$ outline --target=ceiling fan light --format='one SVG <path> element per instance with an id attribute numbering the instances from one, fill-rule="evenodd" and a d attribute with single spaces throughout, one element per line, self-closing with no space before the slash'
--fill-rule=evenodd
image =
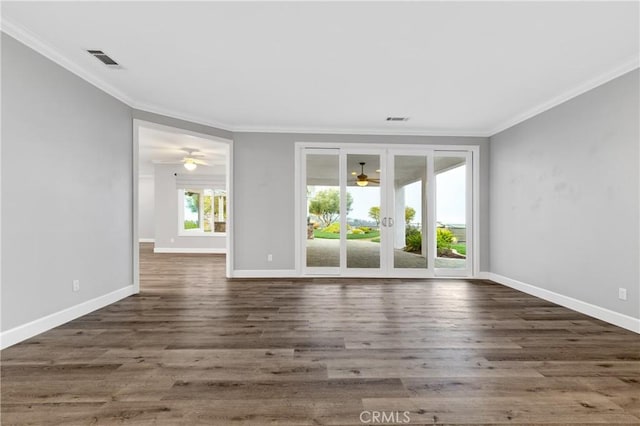
<path id="1" fill-rule="evenodd" d="M 369 180 L 357 180 L 356 183 L 358 186 L 363 187 L 367 186 L 369 182 L 367 181 Z"/>
<path id="2" fill-rule="evenodd" d="M 197 168 L 197 164 L 192 160 L 186 160 L 184 164 L 184 168 L 189 171 L 192 171 L 196 169 Z"/>

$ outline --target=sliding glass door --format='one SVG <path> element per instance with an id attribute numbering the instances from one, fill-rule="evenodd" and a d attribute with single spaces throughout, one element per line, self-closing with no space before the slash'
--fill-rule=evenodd
<path id="1" fill-rule="evenodd" d="M 379 274 L 384 269 L 382 254 L 387 242 L 387 236 L 382 228 L 386 223 L 382 218 L 387 215 L 383 204 L 384 196 L 383 190 L 385 182 L 382 175 L 382 162 L 384 158 L 384 152 L 377 153 L 368 151 L 352 151 L 345 154 L 346 165 L 345 169 L 346 215 L 345 226 L 346 232 L 342 234 L 346 249 L 346 273 L 350 275 L 356 274 L 361 275 Z"/>
<path id="2" fill-rule="evenodd" d="M 305 177 L 304 188 L 305 193 L 304 246 L 306 272 L 312 274 L 338 274 L 341 262 L 340 229 L 341 188 L 340 181 L 340 158 L 338 149 L 310 149 L 305 151 L 304 162 Z"/>
<path id="3" fill-rule="evenodd" d="M 364 149 L 347 147 L 330 149 L 305 148 L 302 153 L 302 162 L 304 227 L 302 248 L 303 256 L 303 273 L 313 275 L 429 277 L 438 276 L 470 276 L 472 272 L 472 194 L 471 151 L 442 151 L 424 148 Z"/>
<path id="4" fill-rule="evenodd" d="M 388 164 L 391 177 L 389 204 L 393 248 L 390 253 L 389 263 L 396 275 L 409 276 L 422 276 L 433 268 L 433 263 L 430 258 L 431 248 L 429 242 L 432 234 L 430 226 L 431 218 L 429 214 L 429 196 L 431 177 L 431 156 L 423 152 L 390 152 Z"/>

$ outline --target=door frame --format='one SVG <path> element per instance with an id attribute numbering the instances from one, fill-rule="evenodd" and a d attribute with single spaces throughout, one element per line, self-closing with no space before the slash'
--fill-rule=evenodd
<path id="1" fill-rule="evenodd" d="M 310 277 L 318 277 L 323 275 L 305 273 L 304 260 L 302 256 L 306 239 L 306 229 L 303 233 L 302 222 L 303 213 L 306 213 L 306 193 L 301 193 L 306 187 L 301 180 L 305 176 L 304 155 L 306 149 L 339 149 L 339 153 L 352 150 L 362 151 L 387 150 L 406 150 L 406 152 L 421 152 L 427 155 L 430 151 L 432 155 L 430 162 L 432 166 L 436 151 L 469 152 L 471 169 L 471 173 L 468 173 L 468 184 L 467 199 L 472 202 L 466 206 L 470 218 L 472 246 L 471 266 L 466 269 L 469 275 L 461 276 L 454 275 L 446 276 L 437 276 L 426 269 L 417 271 L 425 273 L 417 275 L 423 278 L 472 278 L 479 277 L 480 241 L 479 235 L 480 213 L 479 205 L 480 189 L 479 181 L 480 149 L 479 145 L 442 145 L 420 144 L 394 144 L 339 142 L 315 142 L 299 141 L 294 144 L 295 156 L 294 175 L 295 201 L 294 213 L 295 239 L 295 268 L 297 276 Z M 340 276 L 351 277 L 369 277 L 373 276 L 387 278 L 414 276 L 415 272 L 400 273 L 392 268 L 386 268 L 388 270 L 373 274 L 362 272 L 358 274 L 349 273 L 345 274 L 340 270 Z M 340 183 L 344 178 L 346 186 L 346 178 L 340 177 Z M 325 275 L 336 277 L 335 273 Z M 346 171 L 340 170 L 341 176 Z"/>
<path id="2" fill-rule="evenodd" d="M 227 279 L 232 277 L 233 254 L 233 215 L 234 211 L 233 184 L 233 140 L 200 132 L 193 131 L 185 128 L 168 125 L 144 119 L 132 118 L 132 239 L 131 243 L 132 251 L 132 268 L 134 293 L 138 294 L 140 290 L 140 266 L 139 251 L 140 247 L 139 234 L 139 148 L 139 131 L 140 127 L 150 128 L 183 135 L 189 135 L 209 140 L 227 145 L 226 179 L 227 197 L 227 218 L 225 242 L 226 260 L 225 270 Z"/>

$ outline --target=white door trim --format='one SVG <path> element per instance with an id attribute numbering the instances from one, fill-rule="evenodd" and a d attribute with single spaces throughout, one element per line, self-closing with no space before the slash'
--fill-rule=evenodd
<path id="1" fill-rule="evenodd" d="M 133 195 L 132 222 L 133 285 L 133 290 L 134 294 L 140 293 L 139 250 L 139 231 L 138 227 L 139 211 L 139 128 L 144 127 L 199 137 L 221 143 L 227 144 L 226 184 L 227 184 L 227 218 L 225 242 L 226 248 L 226 275 L 229 279 L 232 275 L 233 255 L 233 179 L 232 175 L 233 171 L 233 140 L 197 132 L 182 128 L 170 126 L 140 119 L 134 118 L 132 122 L 133 131 L 132 174 Z"/>
<path id="2" fill-rule="evenodd" d="M 471 229 L 468 235 L 472 241 L 470 245 L 471 258 L 462 275 L 458 276 L 454 270 L 446 270 L 450 275 L 437 278 L 473 278 L 479 276 L 480 242 L 479 234 L 480 214 L 479 202 L 480 194 L 479 153 L 481 148 L 477 145 L 468 145 L 374 144 L 327 142 L 312 142 L 300 141 L 295 143 L 295 223 L 295 242 L 296 246 L 295 269 L 300 276 L 318 276 L 312 273 L 307 273 L 302 254 L 306 254 L 305 246 L 306 234 L 303 235 L 301 218 L 306 212 L 306 187 L 301 180 L 305 177 L 304 154 L 306 149 L 322 150 L 339 149 L 341 153 L 351 152 L 370 153 L 375 150 L 399 152 L 419 152 L 423 155 L 428 155 L 428 180 L 434 183 L 434 160 L 436 151 L 445 151 L 453 153 L 466 153 L 467 165 L 471 167 L 471 171 L 467 173 L 467 187 L 472 189 L 467 192 L 467 215 Z M 346 250 L 341 249 L 341 256 L 345 256 L 341 262 L 340 275 L 347 277 L 367 277 L 371 276 L 387 277 L 419 277 L 428 278 L 436 276 L 431 260 L 429 269 L 406 272 L 392 269 L 391 264 L 386 270 L 382 270 L 382 261 L 388 262 L 383 255 L 381 262 L 381 270 L 376 270 L 376 274 L 372 275 L 371 271 L 350 269 L 346 268 Z M 436 253 L 434 233 L 435 223 L 435 203 L 431 202 L 429 207 L 427 239 L 433 242 L 432 254 Z M 427 185 L 427 200 L 434 200 L 434 185 Z M 341 159 L 340 181 L 343 194 L 342 183 L 344 179 L 346 189 L 346 169 L 342 171 L 343 166 Z M 347 198 L 341 197 L 345 201 L 340 210 L 345 211 Z M 346 214 L 343 222 L 341 213 L 341 226 L 346 227 Z M 344 242 L 346 248 L 346 236 L 341 236 L 341 247 Z"/>

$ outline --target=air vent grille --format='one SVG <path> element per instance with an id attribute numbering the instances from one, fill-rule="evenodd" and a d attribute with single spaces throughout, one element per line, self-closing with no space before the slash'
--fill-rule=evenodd
<path id="1" fill-rule="evenodd" d="M 100 50 L 88 50 L 86 51 L 99 60 L 104 64 L 112 68 L 120 68 L 120 65 L 114 60 L 102 51 Z"/>
<path id="2" fill-rule="evenodd" d="M 409 120 L 409 117 L 402 117 L 390 116 L 386 118 L 386 121 L 394 122 L 407 121 Z"/>

